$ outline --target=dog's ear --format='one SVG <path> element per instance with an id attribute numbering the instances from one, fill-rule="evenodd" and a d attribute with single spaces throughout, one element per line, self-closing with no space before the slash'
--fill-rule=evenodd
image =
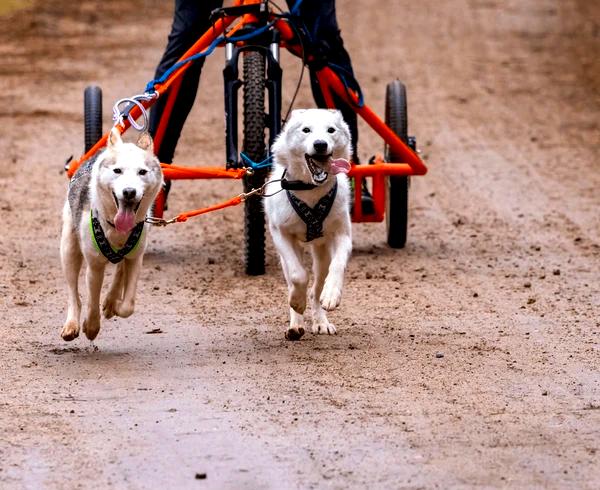
<path id="1" fill-rule="evenodd" d="M 308 111 L 305 109 L 294 109 L 291 113 L 289 118 L 285 125 L 281 134 L 285 134 L 292 133 L 300 127 L 303 123 L 301 116 Z"/>
<path id="2" fill-rule="evenodd" d="M 290 116 L 290 120 L 294 119 L 295 117 L 299 116 L 307 111 L 307 109 L 295 109 L 291 112 Z"/>
<path id="3" fill-rule="evenodd" d="M 340 126 L 346 125 L 342 112 L 338 109 L 327 109 L 330 113 L 334 114 L 336 123 Z"/>
<path id="4" fill-rule="evenodd" d="M 119 131 L 116 127 L 113 127 L 109 134 L 107 144 L 108 148 L 115 149 L 116 149 L 122 145 L 123 143 L 120 132 Z"/>
<path id="5" fill-rule="evenodd" d="M 138 147 L 149 152 L 153 153 L 153 142 L 152 138 L 148 132 L 143 132 L 140 136 L 136 144 Z"/>

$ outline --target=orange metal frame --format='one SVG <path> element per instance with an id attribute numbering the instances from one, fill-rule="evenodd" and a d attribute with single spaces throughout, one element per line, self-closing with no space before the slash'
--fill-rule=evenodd
<path id="1" fill-rule="evenodd" d="M 323 67 L 316 75 L 328 108 L 335 108 L 333 94 L 337 95 L 354 109 L 374 131 L 378 133 L 391 149 L 393 154 L 401 156 L 403 163 L 378 163 L 371 165 L 353 165 L 348 175 L 355 179 L 355 188 L 356 196 L 352 219 L 356 222 L 378 222 L 384 220 L 386 192 L 386 177 L 394 176 L 425 175 L 427 168 L 415 152 L 405 143 L 365 104 L 360 105 L 358 95 L 346 87 L 337 74 L 328 67 Z M 206 50 L 218 37 L 226 33 L 230 35 L 257 20 L 253 14 L 245 14 L 240 17 L 234 16 L 226 16 L 217 20 L 213 26 L 181 57 L 180 61 Z M 146 109 L 151 107 L 158 97 L 169 95 L 163 115 L 154 138 L 155 151 L 159 148 L 181 83 L 181 77 L 189 67 L 189 63 L 183 65 L 161 84 L 155 85 L 156 98 L 141 102 Z M 162 164 L 165 180 L 225 178 L 239 179 L 246 173 L 246 169 L 231 169 L 204 167 L 190 167 Z M 294 32 L 287 21 L 273 17 L 274 26 L 281 34 L 281 45 L 297 56 L 302 57 L 301 46 L 295 42 Z M 371 214 L 363 214 L 360 197 L 362 182 L 365 178 L 373 178 L 372 190 L 375 212 Z M 90 158 L 106 144 L 109 133 L 106 133 L 90 150 L 68 166 L 67 175 L 72 178 L 79 165 Z M 154 216 L 162 217 L 164 206 L 164 196 L 162 191 L 157 198 L 154 208 Z M 126 118 L 117 128 L 122 134 L 131 125 Z M 141 114 L 139 107 L 132 107 L 131 116 L 136 120 Z M 234 5 L 257 3 L 257 0 L 235 0 Z"/>

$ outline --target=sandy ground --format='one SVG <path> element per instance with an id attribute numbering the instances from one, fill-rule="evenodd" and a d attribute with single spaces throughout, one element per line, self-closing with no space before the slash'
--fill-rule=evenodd
<path id="1" fill-rule="evenodd" d="M 600 381 L 600 165 L 600 3 L 581 0 L 339 1 L 339 19 L 368 103 L 382 113 L 385 83 L 399 76 L 409 87 L 411 125 L 430 168 L 428 176 L 412 179 L 410 243 L 398 252 L 384 246 L 384 224 L 354 226 L 354 248 L 342 307 L 331 317 L 338 327 L 338 336 L 307 336 L 299 343 L 284 341 L 286 313 L 283 279 L 271 245 L 265 277 L 244 277 L 241 259 L 241 211 L 233 209 L 153 232 L 135 313 L 130 319 L 105 321 L 94 350 L 84 338 L 65 344 L 59 334 L 67 306 L 58 252 L 60 213 L 67 181 L 60 171 L 66 156 L 82 152 L 82 90 L 91 81 L 103 85 L 107 126 L 113 100 L 139 92 L 151 75 L 163 48 L 170 21 L 170 1 L 102 2 L 50 2 L 0 19 L 0 312 L 0 488 L 199 488 L 230 489 L 335 488 L 600 488 Z M 221 85 L 222 54 L 216 55 L 205 68 L 200 95 L 176 155 L 180 164 L 219 164 L 223 161 Z M 175 183 L 169 214 L 211 203 L 240 192 L 238 182 Z M 380 140 L 363 129 L 360 150 L 363 159 L 382 149 Z M 290 95 L 300 67 L 286 56 L 286 96 Z M 297 107 L 312 105 L 310 93 L 304 85 Z"/>

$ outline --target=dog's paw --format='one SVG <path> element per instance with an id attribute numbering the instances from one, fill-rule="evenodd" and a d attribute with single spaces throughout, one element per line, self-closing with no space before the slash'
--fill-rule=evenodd
<path id="1" fill-rule="evenodd" d="M 109 319 L 117 315 L 117 312 L 119 300 L 107 297 L 103 303 L 102 308 L 103 314 L 106 319 Z"/>
<path id="2" fill-rule="evenodd" d="M 102 308 L 104 317 L 107 319 L 117 316 L 122 318 L 126 318 L 132 315 L 134 311 L 134 304 L 130 302 L 125 302 L 120 300 L 116 300 L 107 298 L 104 302 Z"/>
<path id="3" fill-rule="evenodd" d="M 324 310 L 330 311 L 336 308 L 340 304 L 341 300 L 342 292 L 341 288 L 334 283 L 326 282 L 323 289 L 322 293 L 320 297 L 320 303 Z"/>
<path id="4" fill-rule="evenodd" d="M 286 330 L 285 335 L 286 340 L 295 341 L 300 340 L 300 338 L 304 335 L 305 331 L 303 327 L 301 326 L 298 326 L 294 327 L 290 327 Z"/>
<path id="5" fill-rule="evenodd" d="M 312 334 L 325 334 L 332 335 L 337 333 L 335 326 L 331 323 L 326 319 L 315 320 L 312 325 Z"/>
<path id="6" fill-rule="evenodd" d="M 100 317 L 98 314 L 97 316 L 93 316 L 86 318 L 83 322 L 82 329 L 86 336 L 90 340 L 94 340 L 98 334 L 100 329 Z"/>
<path id="7" fill-rule="evenodd" d="M 122 318 L 126 318 L 132 315 L 134 312 L 135 305 L 134 302 L 119 301 L 116 305 L 115 314 Z"/>
<path id="8" fill-rule="evenodd" d="M 61 337 L 66 341 L 71 341 L 79 336 L 79 327 L 78 323 L 72 320 L 66 322 L 62 329 L 61 333 Z"/>

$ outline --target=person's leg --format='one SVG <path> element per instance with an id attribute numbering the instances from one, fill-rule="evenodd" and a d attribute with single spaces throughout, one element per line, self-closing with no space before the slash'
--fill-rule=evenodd
<path id="1" fill-rule="evenodd" d="M 155 78 L 162 76 L 199 38 L 210 27 L 209 20 L 210 13 L 213 9 L 221 7 L 223 0 L 176 0 L 173 21 L 166 48 L 155 74 Z M 179 137 L 185 122 L 194 102 L 198 87 L 201 70 L 204 63 L 204 58 L 193 62 L 184 75 L 167 125 L 162 139 L 155 148 L 159 160 L 164 163 L 171 163 Z M 155 136 L 167 101 L 172 95 L 168 93 L 159 99 L 151 111 L 150 122 L 150 135 Z"/>
<path id="2" fill-rule="evenodd" d="M 312 41 L 310 48 L 317 58 L 337 65 L 340 71 L 353 77 L 353 70 L 350 57 L 345 48 L 343 42 L 337 22 L 335 4 L 335 0 L 303 0 L 299 12 L 300 17 Z M 339 97 L 334 96 L 334 104 L 341 112 L 351 132 L 353 151 L 353 161 L 358 164 L 358 153 L 357 149 L 358 139 L 357 116 L 350 106 L 344 102 Z M 320 67 L 318 63 L 310 67 L 311 85 L 313 96 L 318 107 L 326 107 L 324 98 L 316 76 L 316 68 Z M 297 0 L 286 0 L 290 9 L 294 6 Z"/>
<path id="3" fill-rule="evenodd" d="M 344 46 L 336 16 L 335 0 L 303 0 L 300 7 L 299 15 L 310 38 L 311 45 L 309 48 L 318 60 L 310 66 L 311 84 L 314 99 L 318 107 L 327 107 L 316 76 L 316 71 L 325 63 L 331 63 L 336 65 L 335 70 L 340 75 L 353 79 L 354 75 L 350 57 Z M 334 95 L 334 104 L 341 112 L 350 129 L 353 149 L 352 160 L 356 165 L 360 163 L 358 155 L 358 132 L 357 115 L 351 107 L 338 97 Z M 366 214 L 374 213 L 374 203 L 366 185 L 366 181 L 364 179 L 361 191 L 362 211 Z M 288 7 L 292 9 L 297 0 L 287 0 Z M 354 191 L 351 196 L 354 203 Z"/>

